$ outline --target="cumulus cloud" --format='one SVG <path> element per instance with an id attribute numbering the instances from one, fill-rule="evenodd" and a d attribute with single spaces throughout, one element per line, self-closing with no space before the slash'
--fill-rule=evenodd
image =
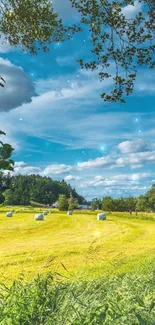
<path id="1" fill-rule="evenodd" d="M 93 160 L 90 160 L 83 162 L 77 164 L 77 170 L 86 170 L 86 169 L 90 170 L 99 169 L 103 169 L 103 167 L 106 171 L 108 169 L 121 168 L 126 166 L 130 166 L 132 168 L 139 168 L 146 164 L 153 163 L 155 162 L 155 151 L 135 152 L 130 153 L 130 145 L 128 149 L 127 150 L 126 146 L 122 146 L 123 153 L 123 155 L 119 157 L 119 156 L 114 153 L 111 154 L 111 156 L 109 155 L 102 157 L 97 158 Z"/>
<path id="2" fill-rule="evenodd" d="M 141 179 L 149 177 L 151 175 L 148 173 L 137 173 L 135 174 L 115 175 L 114 174 L 113 179 L 118 181 L 119 182 L 133 181 L 133 182 L 141 180 Z"/>
<path id="3" fill-rule="evenodd" d="M 96 168 L 107 167 L 112 166 L 113 162 L 113 161 L 110 156 L 105 156 L 107 157 L 103 157 L 97 158 L 93 160 L 85 161 L 87 162 L 78 163 L 77 167 L 80 169 L 87 169 Z"/>
<path id="4" fill-rule="evenodd" d="M 129 141 L 125 141 L 119 144 L 118 147 L 121 152 L 121 153 L 125 154 L 132 153 L 145 152 L 149 150 L 148 146 L 143 139 L 136 139 L 138 140 Z"/>
<path id="5" fill-rule="evenodd" d="M 41 168 L 40 167 L 30 166 L 26 165 L 26 163 L 22 161 L 20 162 L 15 162 L 14 169 L 14 171 L 10 173 L 13 175 L 13 176 L 21 174 L 24 175 L 39 174 L 41 172 Z M 5 171 L 5 173 L 8 173 L 8 171 Z"/>
<path id="6" fill-rule="evenodd" d="M 32 166 L 27 165 L 25 162 L 21 161 L 19 162 L 15 162 L 14 168 L 14 172 L 12 172 L 13 175 L 22 174 L 28 174 L 26 175 L 33 174 L 39 174 L 43 176 L 47 176 L 51 177 L 55 175 L 65 174 L 71 171 L 73 168 L 71 165 L 59 164 L 48 165 L 46 168 L 42 168 L 42 170 L 40 167 Z M 78 180 L 81 178 L 79 177 L 75 178 L 77 177 L 72 176 L 74 180 Z M 70 177 L 67 179 L 70 180 Z"/>
<path id="7" fill-rule="evenodd" d="M 97 176 L 92 179 L 93 180 L 85 181 L 79 184 L 79 188 L 87 188 L 91 187 L 98 188 L 96 187 L 103 188 L 111 188 L 111 190 L 116 189 L 116 188 L 120 190 L 127 189 L 131 189 L 129 188 L 133 187 L 133 184 L 140 184 L 140 182 L 142 179 L 146 179 L 151 175 L 148 173 L 139 173 L 135 174 L 126 174 L 114 175 L 107 177 L 109 178 L 105 178 L 102 176 Z"/>
<path id="8" fill-rule="evenodd" d="M 141 4 L 139 0 L 135 0 L 133 5 L 130 4 L 126 6 L 122 9 L 122 13 L 124 14 L 126 18 L 131 18 L 137 14 L 138 12 L 142 7 L 142 2 Z"/>
<path id="9" fill-rule="evenodd" d="M 27 164 L 26 163 L 22 161 L 23 162 L 15 162 L 15 168 L 22 167 L 23 167 Z"/>
<path id="10" fill-rule="evenodd" d="M 60 164 L 56 164 L 54 165 L 50 165 L 44 169 L 43 174 L 46 176 L 58 175 L 63 174 L 70 172 L 73 168 L 71 165 Z"/>
<path id="11" fill-rule="evenodd" d="M 97 181 L 101 181 L 105 180 L 105 177 L 100 175 L 96 175 L 98 176 L 95 176 L 94 180 Z"/>
<path id="12" fill-rule="evenodd" d="M 25 175 L 38 174 L 42 171 L 41 170 L 39 167 L 30 166 L 26 166 L 24 167 L 15 167 L 14 172 L 16 174 L 23 174 Z"/>
<path id="13" fill-rule="evenodd" d="M 4 111 L 6 112 L 12 109 L 22 105 L 22 104 L 31 102 L 33 96 L 36 96 L 36 94 L 34 86 L 32 82 L 25 73 L 21 67 L 18 67 L 13 64 L 8 60 L 6 60 L 2 58 L 0 58 L 0 73 L 3 77 L 5 79 L 6 83 L 4 88 L 1 88 L 0 95 L 0 112 Z"/>
<path id="14" fill-rule="evenodd" d="M 139 166 L 143 166 L 144 164 L 149 163 L 155 162 L 155 151 L 149 151 L 147 152 L 141 152 L 128 154 L 127 156 L 116 159 L 116 165 L 120 167 L 127 165 L 131 165 L 131 167 L 135 168 Z"/>
<path id="15" fill-rule="evenodd" d="M 82 179 L 82 177 L 73 175 L 68 175 L 63 179 L 67 182 L 72 181 L 77 181 Z"/>

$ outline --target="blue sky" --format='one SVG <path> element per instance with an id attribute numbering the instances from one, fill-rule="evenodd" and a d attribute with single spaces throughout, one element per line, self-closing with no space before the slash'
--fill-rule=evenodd
<path id="1" fill-rule="evenodd" d="M 98 73 L 81 70 L 76 62 L 77 58 L 89 58 L 89 34 L 85 33 L 74 36 L 73 40 L 52 45 L 49 53 L 39 53 L 36 57 L 27 53 L 23 53 L 18 49 L 10 48 L 8 44 L 0 44 L 0 72 L 7 82 L 6 87 L 0 90 L 0 128 L 7 133 L 5 140 L 12 144 L 15 149 L 13 157 L 15 161 L 15 173 L 28 174 L 35 173 L 48 176 L 54 179 L 64 179 L 72 185 L 77 191 L 88 199 L 96 196 L 101 197 L 108 195 L 115 197 L 132 195 L 136 196 L 147 191 L 155 181 L 155 115 L 154 110 L 155 96 L 155 76 L 152 70 L 141 70 L 138 74 L 133 95 L 128 98 L 125 104 L 109 104 L 100 99 L 100 93 L 109 89 L 110 81 L 100 82 L 98 78 Z M 54 2 L 55 7 L 66 22 L 71 17 L 78 21 L 78 14 L 71 9 L 67 1 L 63 7 L 61 1 Z M 138 7 L 137 1 L 134 7 L 129 6 L 125 9 L 127 14 L 133 15 Z"/>

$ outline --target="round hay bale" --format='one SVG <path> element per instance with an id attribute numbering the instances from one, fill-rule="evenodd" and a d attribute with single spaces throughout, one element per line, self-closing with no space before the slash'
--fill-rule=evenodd
<path id="1" fill-rule="evenodd" d="M 44 217 L 46 215 L 48 215 L 48 211 L 44 211 L 43 213 Z"/>
<path id="2" fill-rule="evenodd" d="M 38 221 L 40 221 L 44 220 L 44 215 L 42 214 L 36 214 L 35 216 L 35 220 Z"/>
<path id="3" fill-rule="evenodd" d="M 68 211 L 67 214 L 68 215 L 72 215 L 72 211 Z"/>
<path id="4" fill-rule="evenodd" d="M 97 220 L 106 220 L 106 214 L 104 213 L 99 213 L 97 216 Z"/>
<path id="5" fill-rule="evenodd" d="M 9 212 L 7 212 L 6 215 L 8 217 L 12 217 L 13 216 L 13 212 L 11 211 Z"/>

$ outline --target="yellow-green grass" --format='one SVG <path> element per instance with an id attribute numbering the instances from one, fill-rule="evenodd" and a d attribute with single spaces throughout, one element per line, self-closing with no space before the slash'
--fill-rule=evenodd
<path id="1" fill-rule="evenodd" d="M 85 211 L 74 212 L 72 216 L 68 216 L 66 212 L 60 212 L 54 209 L 52 213 L 46 216 L 44 221 L 38 221 L 34 220 L 34 215 L 39 211 L 44 211 L 44 209 L 39 209 L 27 208 L 23 211 L 21 207 L 14 207 L 13 209 L 20 211 L 11 218 L 6 218 L 6 211 L 13 210 L 9 208 L 0 207 L 0 281 L 6 282 L 14 280 L 22 273 L 28 281 L 38 273 L 56 272 L 69 279 L 87 278 L 91 279 L 102 275 L 128 272 L 132 272 L 136 270 L 144 269 L 155 256 L 155 228 L 154 215 L 150 214 L 151 220 L 147 220 L 139 219 L 147 217 L 145 214 L 139 214 L 138 219 L 129 217 L 129 214 L 117 213 L 107 214 L 107 221 L 97 221 L 97 212 Z"/>

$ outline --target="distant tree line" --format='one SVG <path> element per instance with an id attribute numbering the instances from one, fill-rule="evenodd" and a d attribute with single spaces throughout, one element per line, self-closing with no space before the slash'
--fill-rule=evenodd
<path id="1" fill-rule="evenodd" d="M 39 175 L 25 175 L 11 176 L 9 172 L 7 175 L 1 173 L 0 177 L 1 181 L 0 182 L 0 204 L 4 203 L 6 205 L 30 205 L 32 201 L 40 203 L 45 205 L 49 204 L 50 205 L 54 203 L 58 200 L 60 194 L 65 195 L 70 201 L 72 197 L 77 200 L 79 204 L 85 204 L 85 199 L 77 193 L 75 189 L 71 187 L 71 185 L 66 183 L 64 180 L 60 181 L 55 181 L 48 177 L 43 177 Z"/>
<path id="2" fill-rule="evenodd" d="M 122 212 L 131 210 L 135 211 L 136 209 L 139 211 L 155 211 L 155 183 L 147 193 L 136 198 L 137 197 L 132 197 L 122 198 L 124 197 L 118 198 L 113 198 L 109 196 L 105 197 L 102 199 L 94 198 L 92 201 L 91 206 L 93 210 L 101 209 L 104 211 L 115 211 Z"/>
<path id="3" fill-rule="evenodd" d="M 49 204 L 50 205 L 58 201 L 60 210 L 71 210 L 75 209 L 80 205 L 84 204 L 88 204 L 86 200 L 76 192 L 77 191 L 73 188 L 63 180 L 59 181 L 55 181 L 48 177 L 43 177 L 39 175 L 25 175 L 11 176 L 10 172 L 8 174 L 0 173 L 0 204 L 4 203 L 6 205 L 30 205 L 32 201 L 40 203 L 45 205 Z M 155 184 L 153 184 L 150 190 L 145 193 L 145 194 L 138 197 L 114 198 L 107 196 L 102 199 L 94 198 L 91 203 L 91 207 L 93 210 L 114 211 L 122 212 L 136 209 L 139 211 L 155 211 Z"/>

